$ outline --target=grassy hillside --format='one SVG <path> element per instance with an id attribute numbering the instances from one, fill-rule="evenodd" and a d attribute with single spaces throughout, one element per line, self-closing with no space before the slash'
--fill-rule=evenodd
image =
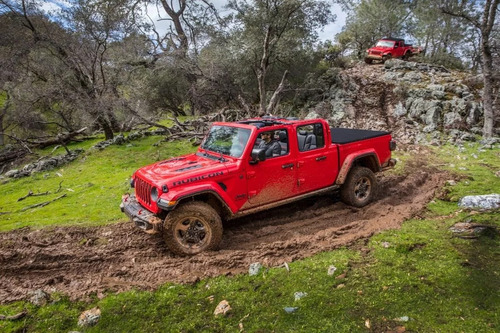
<path id="1" fill-rule="evenodd" d="M 160 142 L 161 138 L 156 136 L 151 136 L 140 140 L 134 141 L 129 145 L 112 145 L 101 151 L 88 149 L 103 139 L 97 139 L 83 143 L 70 145 L 69 149 L 85 148 L 84 156 L 62 168 L 34 174 L 30 177 L 13 180 L 1 185 L 0 210 L 4 214 L 0 216 L 0 231 L 6 231 L 27 226 L 35 228 L 51 225 L 67 225 L 71 224 L 94 225 L 110 223 L 125 219 L 119 208 L 122 194 L 130 190 L 129 181 L 131 174 L 139 167 L 160 160 L 194 151 L 196 147 L 187 142 L 160 143 L 157 147 L 152 144 Z M 46 206 L 22 211 L 25 207 L 57 198 L 63 194 L 67 194 L 65 198 L 55 201 Z M 42 193 L 50 191 L 50 195 L 30 197 L 20 202 L 16 201 L 27 194 L 30 190 L 34 193 Z M 54 154 L 65 154 L 64 148 L 59 148 Z M 47 149 L 45 153 L 49 153 L 52 149 Z"/>
<path id="2" fill-rule="evenodd" d="M 257 276 L 240 275 L 233 277 L 220 276 L 189 285 L 168 284 L 153 292 L 135 291 L 109 295 L 101 299 L 96 296 L 87 301 L 71 302 L 65 295 L 53 295 L 51 304 L 38 307 L 25 301 L 0 306 L 0 314 L 13 315 L 25 309 L 29 315 L 17 321 L 0 321 L 0 331 L 5 332 L 66 332 L 74 330 L 82 332 L 350 332 L 384 332 L 394 330 L 420 332 L 498 332 L 500 328 L 500 240 L 498 229 L 474 239 L 465 239 L 454 236 L 449 229 L 454 223 L 469 221 L 500 228 L 499 212 L 478 212 L 459 209 L 457 202 L 463 195 L 499 193 L 500 189 L 500 152 L 496 150 L 480 150 L 476 143 L 463 148 L 451 147 L 434 148 L 431 154 L 425 153 L 429 164 L 449 170 L 458 181 L 456 185 L 447 185 L 439 196 L 428 205 L 427 210 L 405 222 L 400 230 L 385 231 L 351 247 L 320 254 L 305 260 L 289 263 L 289 271 L 284 268 L 265 269 Z M 1 197 L 0 211 L 16 211 L 27 205 L 57 196 L 29 198 L 19 203 L 15 200 L 31 191 L 55 191 L 62 179 L 62 187 L 68 196 L 45 207 L 0 216 L 0 228 L 5 231 L 25 226 L 41 227 L 46 225 L 103 224 L 125 219 L 118 209 L 121 194 L 128 189 L 128 177 L 137 166 L 193 150 L 187 143 L 164 143 L 158 147 L 151 146 L 159 138 L 150 137 L 133 143 L 133 147 L 112 146 L 103 151 L 93 152 L 61 169 L 19 180 L 0 185 Z M 80 312 L 98 306 L 102 312 L 102 318 L 96 326 L 83 329 L 76 326 Z M 414 163 L 423 157 L 421 153 L 413 154 L 398 152 L 398 172 L 407 163 Z M 233 309 L 228 317 L 214 317 L 213 312 L 217 304 L 226 299 Z M 295 292 L 308 293 L 305 297 L 295 301 Z M 326 274 L 331 264 L 337 268 L 333 276 Z M 297 307 L 294 313 L 286 313 L 284 307 Z"/>

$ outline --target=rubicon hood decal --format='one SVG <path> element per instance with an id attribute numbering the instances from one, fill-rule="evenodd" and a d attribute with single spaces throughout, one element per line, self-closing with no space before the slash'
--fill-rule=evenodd
<path id="1" fill-rule="evenodd" d="M 184 179 L 178 181 L 174 181 L 172 185 L 173 187 L 189 183 L 194 182 L 201 180 L 223 175 L 225 173 L 222 171 L 217 171 L 219 172 L 214 172 L 209 174 L 197 176 L 195 177 Z"/>

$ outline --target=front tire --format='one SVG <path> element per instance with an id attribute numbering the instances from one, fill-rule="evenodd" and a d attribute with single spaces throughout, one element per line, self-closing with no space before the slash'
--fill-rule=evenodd
<path id="1" fill-rule="evenodd" d="M 377 187 L 376 179 L 374 173 L 369 168 L 363 167 L 353 167 L 353 168 L 348 175 L 345 182 L 342 187 L 340 192 L 342 201 L 347 204 L 358 208 L 363 207 L 370 203 L 373 199 L 375 195 Z"/>
<path id="2" fill-rule="evenodd" d="M 388 60 L 392 58 L 393 57 L 389 54 L 387 55 L 383 55 L 382 58 L 382 63 L 384 63 Z"/>
<path id="3" fill-rule="evenodd" d="M 206 203 L 198 201 L 193 201 L 184 204 L 168 214 L 164 222 L 164 227 L 163 234 L 166 244 L 173 253 L 184 255 L 194 255 L 205 251 L 217 249 L 222 239 L 223 228 L 221 219 L 219 215 L 211 206 Z"/>
<path id="4" fill-rule="evenodd" d="M 365 63 L 370 64 L 372 64 L 373 60 L 374 59 L 368 58 L 366 58 L 364 59 Z"/>

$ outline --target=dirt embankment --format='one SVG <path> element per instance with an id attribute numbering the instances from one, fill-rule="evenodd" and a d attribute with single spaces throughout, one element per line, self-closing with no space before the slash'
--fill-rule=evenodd
<path id="1" fill-rule="evenodd" d="M 379 193 L 376 201 L 363 209 L 356 209 L 345 205 L 334 195 L 316 197 L 272 210 L 225 223 L 223 241 L 220 251 L 204 253 L 193 257 L 179 257 L 170 253 L 159 235 L 147 235 L 133 227 L 131 223 L 122 223 L 101 227 L 86 228 L 76 227 L 62 227 L 34 231 L 27 228 L 0 234 L 0 304 L 26 298 L 29 292 L 39 288 L 49 292 L 56 290 L 67 294 L 74 298 L 81 298 L 92 293 L 100 295 L 109 291 L 122 291 L 134 288 L 151 290 L 166 282 L 192 282 L 205 277 L 245 272 L 251 263 L 260 262 L 267 266 L 277 266 L 327 250 L 338 248 L 386 229 L 398 228 L 402 222 L 420 212 L 431 199 L 447 178 L 445 173 L 420 166 L 400 176 L 382 176 L 379 180 Z"/>

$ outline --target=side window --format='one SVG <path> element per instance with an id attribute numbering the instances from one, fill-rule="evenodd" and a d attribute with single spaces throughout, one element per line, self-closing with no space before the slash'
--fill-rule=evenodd
<path id="1" fill-rule="evenodd" d="M 324 147 L 325 144 L 323 127 L 321 123 L 306 125 L 297 127 L 297 139 L 299 151 L 306 151 Z"/>
<path id="2" fill-rule="evenodd" d="M 266 157 L 269 158 L 280 156 L 287 155 L 289 151 L 288 144 L 288 132 L 284 129 L 277 129 L 279 130 L 262 131 L 258 136 L 254 144 L 254 149 L 266 149 Z"/>

